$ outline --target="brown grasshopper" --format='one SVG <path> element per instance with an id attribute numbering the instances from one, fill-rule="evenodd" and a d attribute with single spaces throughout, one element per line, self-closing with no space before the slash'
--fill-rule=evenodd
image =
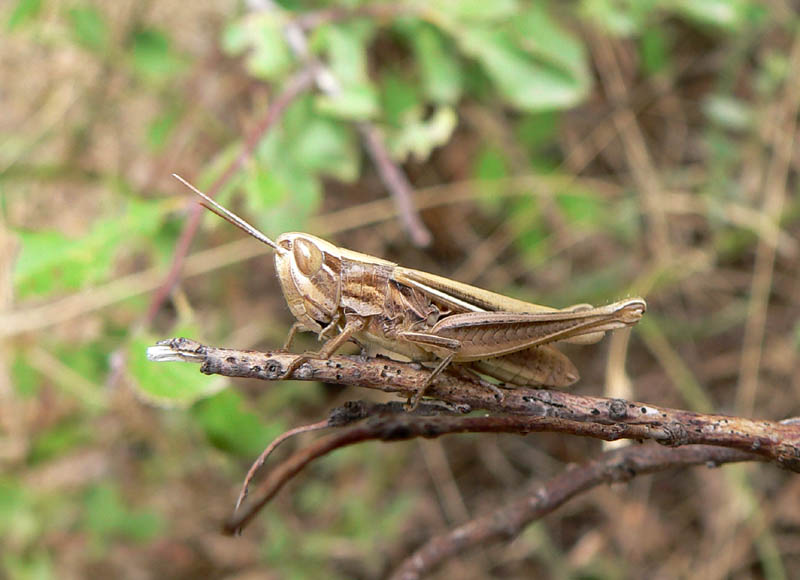
<path id="1" fill-rule="evenodd" d="M 600 307 L 578 305 L 559 310 L 515 299 L 429 273 L 402 267 L 392 262 L 339 247 L 307 233 L 284 233 L 274 241 L 178 176 L 174 176 L 203 198 L 205 207 L 275 250 L 275 266 L 285 299 L 296 320 L 290 331 L 283 349 L 289 349 L 297 331 L 316 332 L 319 340 L 326 340 L 319 351 L 299 357 L 285 373 L 285 377 L 310 357 L 328 358 L 347 341 L 355 342 L 368 352 L 378 347 L 419 362 L 439 361 L 415 396 L 412 406 L 417 404 L 434 378 L 451 363 L 459 363 L 513 386 L 565 387 L 576 381 L 579 375 L 571 361 L 549 343 L 557 342 L 592 343 L 601 339 L 605 332 L 629 326 L 639 321 L 646 309 L 645 301 L 637 297 Z"/>

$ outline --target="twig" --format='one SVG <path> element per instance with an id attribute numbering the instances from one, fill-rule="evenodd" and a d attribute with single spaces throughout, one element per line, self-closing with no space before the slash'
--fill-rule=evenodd
<path id="1" fill-rule="evenodd" d="M 638 475 L 671 469 L 706 464 L 713 466 L 734 462 L 760 460 L 754 454 L 736 450 L 702 445 L 673 449 L 654 447 L 630 447 L 609 452 L 599 459 L 583 466 L 570 468 L 547 482 L 533 487 L 525 496 L 499 509 L 466 523 L 430 540 L 400 564 L 390 578 L 394 580 L 415 580 L 432 571 L 447 559 L 476 546 L 486 546 L 490 543 L 514 538 L 527 526 L 556 509 L 572 498 L 601 484 L 628 481 Z"/>
<path id="2" fill-rule="evenodd" d="M 255 148 L 269 129 L 278 121 L 290 103 L 313 85 L 314 77 L 309 67 L 301 70 L 288 81 L 282 91 L 270 105 L 265 115 L 248 136 L 241 152 L 209 188 L 207 194 L 213 198 L 236 173 L 246 164 Z M 202 206 L 192 203 L 190 216 L 184 225 L 174 250 L 172 264 L 163 284 L 153 295 L 144 320 L 146 326 L 150 324 L 178 281 L 192 241 L 200 223 L 203 210 Z"/>
<path id="3" fill-rule="evenodd" d="M 249 484 L 255 476 L 258 470 L 262 467 L 266 460 L 277 447 L 290 438 L 296 435 L 326 428 L 330 426 L 329 420 L 326 420 L 294 428 L 282 434 L 269 444 L 249 469 L 242 486 L 240 493 L 236 501 L 235 509 L 238 510 L 248 493 Z"/>
<path id="4" fill-rule="evenodd" d="M 314 428 L 342 427 L 369 417 L 365 424 L 344 429 L 327 438 L 319 440 L 296 452 L 270 472 L 267 478 L 258 488 L 255 499 L 240 513 L 236 514 L 222 527 L 225 534 L 239 534 L 252 519 L 287 482 L 312 461 L 340 448 L 368 440 L 396 441 L 420 436 L 435 437 L 451 432 L 471 432 L 470 424 L 444 423 L 439 420 L 446 414 L 464 411 L 433 403 L 422 403 L 412 411 L 406 412 L 404 405 L 398 402 L 380 403 L 361 401 L 352 401 L 331 411 L 329 418 L 316 424 Z M 235 512 L 240 508 L 246 489 L 256 470 L 251 468 L 236 504 Z M 267 449 L 272 450 L 297 430 L 290 430 L 275 439 Z"/>
<path id="5" fill-rule="evenodd" d="M 568 433 L 608 440 L 626 439 L 651 440 L 669 446 L 704 444 L 751 451 L 792 471 L 800 472 L 800 425 L 671 409 L 643 403 L 574 394 L 569 392 L 521 387 L 507 390 L 501 398 L 477 380 L 463 374 L 442 373 L 426 391 L 431 397 L 450 404 L 506 414 L 478 419 L 470 427 L 476 430 L 516 432 L 547 431 Z M 346 356 L 334 356 L 328 359 L 308 359 L 291 373 L 290 379 L 319 381 L 371 388 L 411 397 L 431 372 L 420 364 L 399 362 L 389 359 Z M 301 355 L 283 352 L 261 352 L 210 347 L 185 338 L 160 341 L 158 345 L 147 350 L 151 360 L 189 360 L 202 363 L 201 373 L 274 380 L 284 378 L 284 370 Z"/>
<path id="6" fill-rule="evenodd" d="M 378 129 L 371 123 L 361 122 L 358 127 L 366 148 L 375 165 L 382 180 L 392 195 L 402 222 L 416 246 L 428 246 L 433 239 L 430 232 L 422 222 L 412 200 L 413 189 L 404 172 L 392 160 Z"/>

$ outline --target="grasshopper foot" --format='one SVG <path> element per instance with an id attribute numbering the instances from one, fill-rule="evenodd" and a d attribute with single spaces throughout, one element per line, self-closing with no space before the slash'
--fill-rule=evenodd
<path id="1" fill-rule="evenodd" d="M 303 364 L 312 358 L 313 358 L 314 353 L 308 353 L 301 355 L 297 356 L 286 368 L 283 374 L 280 378 L 280 380 L 285 380 L 289 379 L 294 372 Z"/>
<path id="2" fill-rule="evenodd" d="M 418 406 L 420 402 L 424 396 L 429 387 L 433 381 L 434 376 L 430 375 L 420 387 L 413 395 L 409 397 L 404 407 L 407 412 L 413 412 Z"/>

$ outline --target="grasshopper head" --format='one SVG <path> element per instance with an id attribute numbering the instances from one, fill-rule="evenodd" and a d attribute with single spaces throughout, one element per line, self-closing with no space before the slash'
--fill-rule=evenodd
<path id="1" fill-rule="evenodd" d="M 324 326 L 331 322 L 340 306 L 342 261 L 339 249 L 329 242 L 305 233 L 285 233 L 277 238 L 277 244 L 283 251 L 277 251 L 275 255 L 276 270 L 287 303 L 293 315 L 309 330 L 320 332 Z"/>
<path id="2" fill-rule="evenodd" d="M 341 280 L 342 262 L 341 253 L 337 247 L 326 241 L 306 233 L 289 233 L 281 235 L 276 243 L 256 228 L 203 193 L 178 175 L 173 175 L 202 198 L 201 204 L 211 211 L 275 250 L 275 258 L 276 268 L 283 292 L 292 313 L 301 324 L 308 330 L 319 332 L 333 320 L 339 308 L 341 295 Z"/>

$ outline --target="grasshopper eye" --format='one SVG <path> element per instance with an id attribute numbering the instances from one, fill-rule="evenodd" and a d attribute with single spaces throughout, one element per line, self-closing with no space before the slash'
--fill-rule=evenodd
<path id="1" fill-rule="evenodd" d="M 301 238 L 296 240 L 293 245 L 293 254 L 295 262 L 302 273 L 307 276 L 313 276 L 321 268 L 323 260 L 323 255 L 320 249 L 314 244 Z"/>

